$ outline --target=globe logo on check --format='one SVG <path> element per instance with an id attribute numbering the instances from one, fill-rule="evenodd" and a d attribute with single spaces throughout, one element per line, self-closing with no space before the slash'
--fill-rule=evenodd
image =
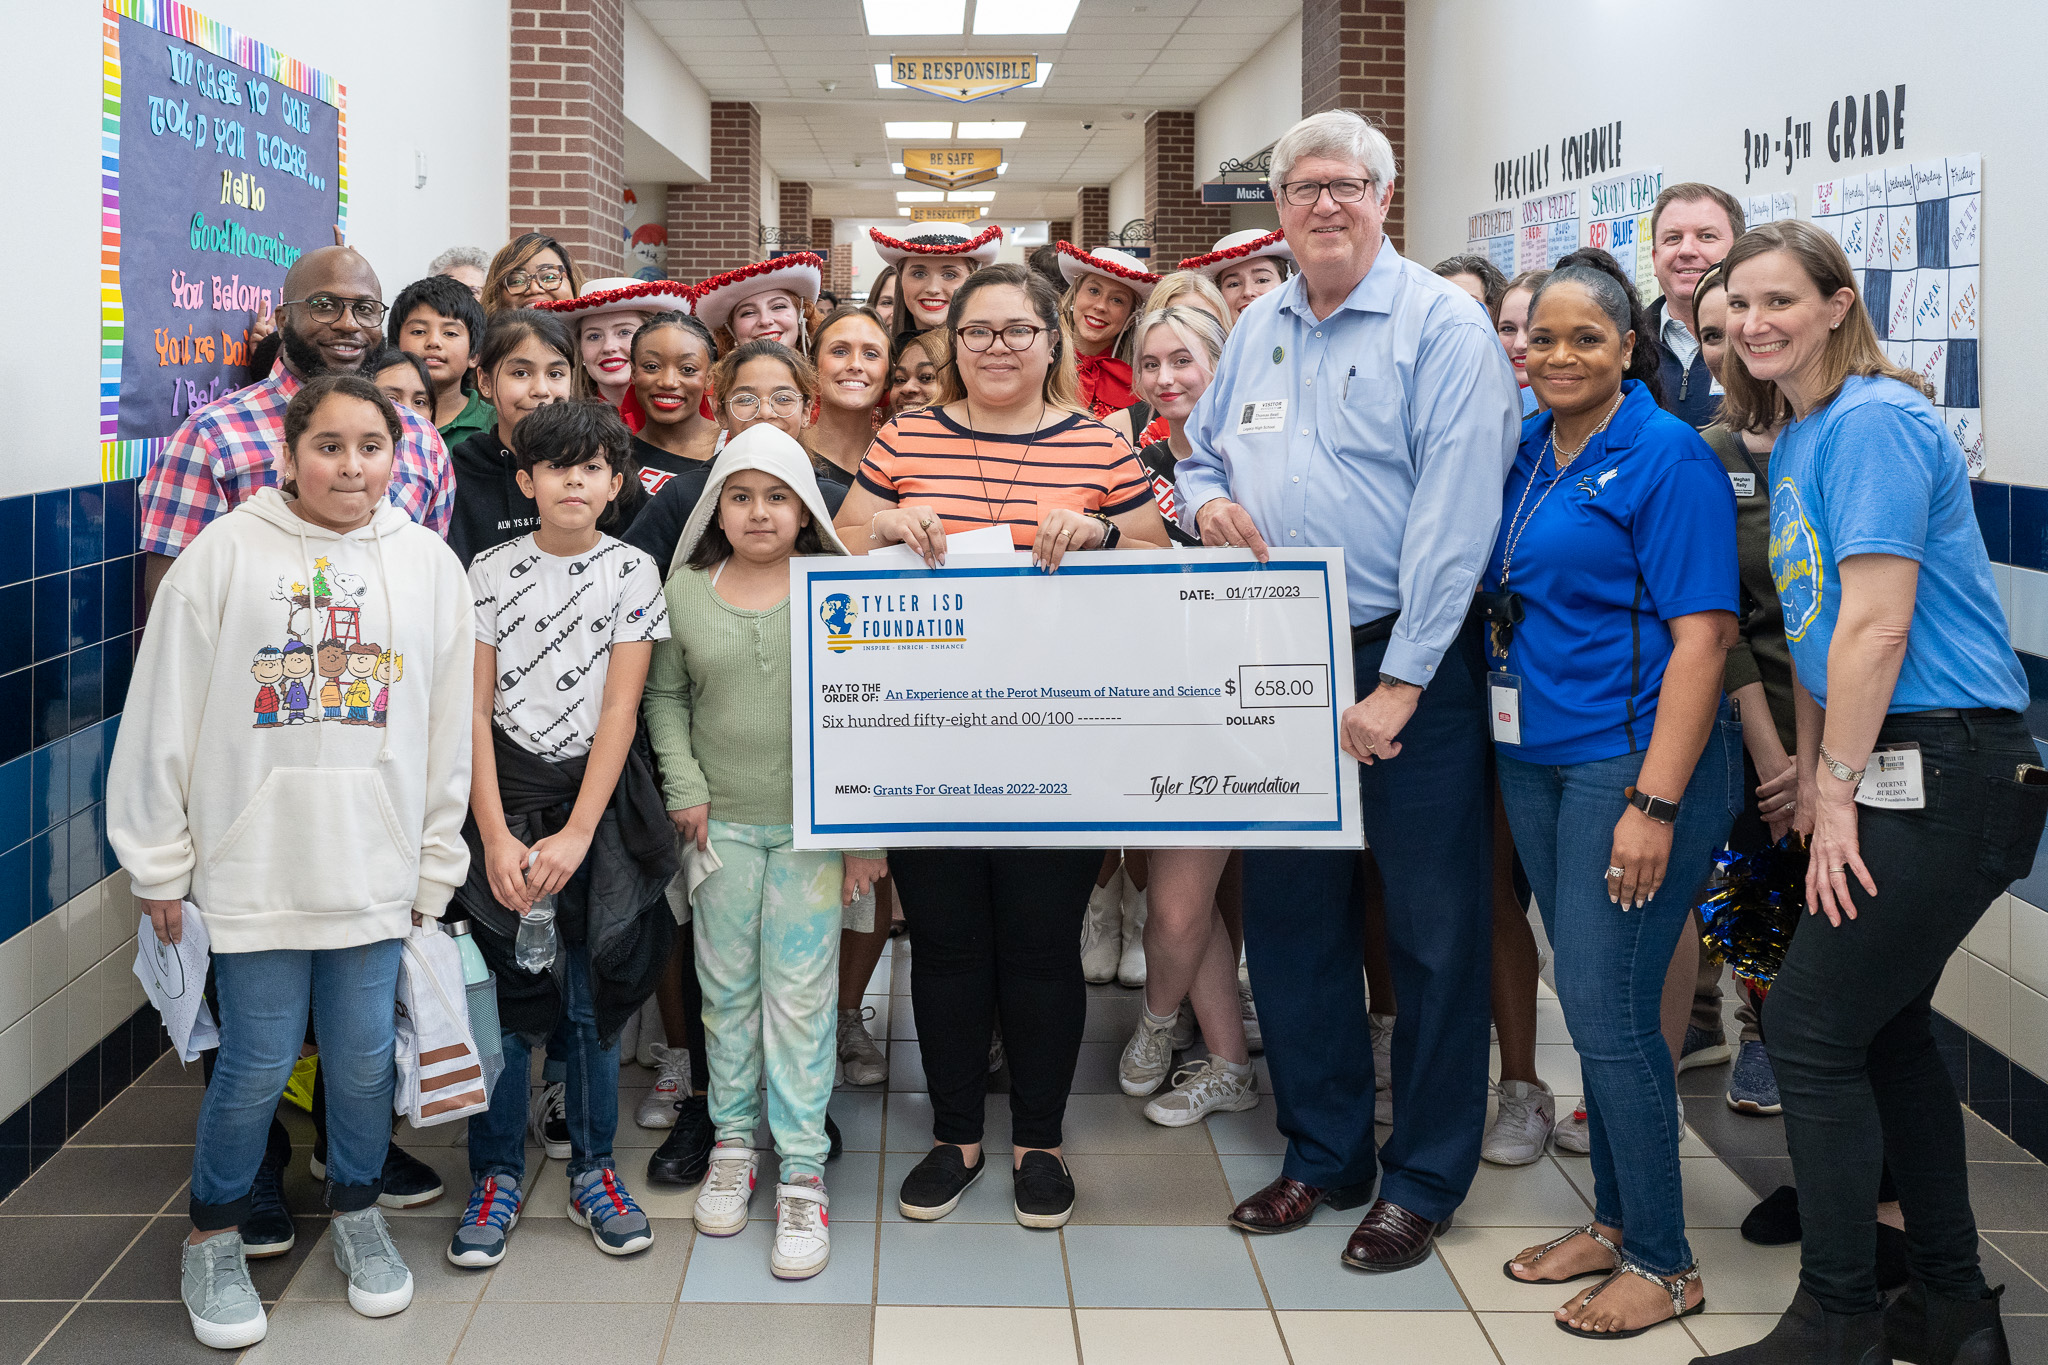
<path id="1" fill-rule="evenodd" d="M 827 632 L 828 649 L 833 652 L 847 652 L 851 646 L 854 621 L 858 612 L 851 596 L 844 593 L 833 593 L 821 601 L 819 614 Z"/>

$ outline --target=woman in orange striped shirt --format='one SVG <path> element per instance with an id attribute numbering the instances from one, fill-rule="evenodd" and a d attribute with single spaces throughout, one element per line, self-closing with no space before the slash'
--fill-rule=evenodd
<path id="1" fill-rule="evenodd" d="M 898 1209 L 908 1219 L 944 1218 L 987 1166 L 982 1147 L 990 1042 L 998 1014 L 1009 1061 L 1014 1213 L 1024 1227 L 1059 1228 L 1071 1217 L 1075 1186 L 1061 1154 L 1062 1127 L 1087 1009 L 1079 952 L 1081 918 L 1102 857 L 1100 849 L 897 849 L 890 859 L 916 955 L 911 995 L 934 1118 L 934 1146 L 902 1182 Z M 936 566 L 945 554 L 947 533 L 1000 524 L 1050 572 L 1069 550 L 1166 547 L 1167 537 L 1143 470 L 1122 438 L 1078 408 L 1072 358 L 1063 352 L 1056 293 L 1021 266 L 992 265 L 973 274 L 952 297 L 947 325 L 953 342 L 938 404 L 896 417 L 879 432 L 836 519 L 841 538 L 858 554 L 883 544 L 903 542 Z"/>

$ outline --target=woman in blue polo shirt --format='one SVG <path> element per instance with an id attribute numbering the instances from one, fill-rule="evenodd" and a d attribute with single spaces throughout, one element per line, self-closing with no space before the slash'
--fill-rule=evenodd
<path id="1" fill-rule="evenodd" d="M 1978 1259 L 1959 1102 L 1931 1032 L 1931 999 L 1944 966 L 1991 902 L 2032 866 L 2048 809 L 2048 777 L 2023 717 L 2028 683 L 2012 648 L 1975 517 L 1964 455 L 1927 400 L 1924 377 L 1891 364 L 1879 346 L 1841 246 L 1813 224 L 1786 220 L 1744 236 L 1727 259 L 1731 401 L 1737 411 L 1788 422 L 1771 457 L 1771 559 L 1796 675 L 1798 829 L 1809 834 L 1808 908 L 1827 917 L 1801 927 L 1765 1002 L 1768 1048 L 1777 1071 L 1804 1228 L 1800 1292 L 1763 1342 L 1713 1359 L 1726 1365 L 1826 1364 L 1874 1359 L 2005 1362 L 2012 1358 Z M 1903 1202 L 1912 1281 L 1887 1309 L 1876 1285 L 1873 1207 L 1887 1157 Z"/>
<path id="2" fill-rule="evenodd" d="M 1720 688 L 1738 600 L 1734 495 L 1714 453 L 1689 426 L 1656 404 L 1656 352 L 1633 289 L 1605 251 L 1567 255 L 1532 300 L 1526 372 L 1548 411 L 1526 423 L 1487 580 L 1492 713 L 1504 807 L 1557 956 L 1557 988 L 1581 1059 L 1596 1193 L 1593 1223 L 1514 1257 L 1503 1272 L 1521 1283 L 1553 1283 L 1604 1276 L 1590 1292 L 1576 1292 L 1555 1314 L 1563 1331 L 1600 1340 L 1627 1337 L 1702 1307 L 1705 1293 L 1684 1231 L 1675 1071 L 1659 1026 L 1661 988 L 1696 887 L 1740 806 L 1739 769 L 1733 771 Z"/>

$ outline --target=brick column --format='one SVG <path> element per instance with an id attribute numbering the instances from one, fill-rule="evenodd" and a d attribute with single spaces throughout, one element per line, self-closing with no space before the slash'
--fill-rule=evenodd
<path id="1" fill-rule="evenodd" d="M 1302 109 L 1304 115 L 1332 108 L 1346 108 L 1364 115 L 1383 131 L 1392 145 L 1398 167 L 1405 168 L 1405 0 L 1303 0 Z M 1384 226 L 1397 249 L 1403 248 L 1405 215 L 1403 182 L 1398 178 Z"/>
<path id="2" fill-rule="evenodd" d="M 1112 227 L 1109 221 L 1109 186 L 1083 186 L 1078 192 L 1077 216 L 1075 222 L 1077 236 L 1066 239 L 1084 250 L 1091 251 L 1106 244 Z"/>
<path id="3" fill-rule="evenodd" d="M 1062 240 L 1073 241 L 1074 225 L 1075 220 L 1070 218 L 1065 220 L 1051 220 L 1048 224 L 1048 241 L 1057 242 Z"/>
<path id="4" fill-rule="evenodd" d="M 828 259 L 825 288 L 839 297 L 843 302 L 848 301 L 852 288 L 852 248 L 850 244 L 836 243 L 834 239 L 834 219 L 814 216 L 810 221 L 811 249 Z"/>
<path id="5" fill-rule="evenodd" d="M 778 225 L 780 231 L 791 241 L 777 249 L 791 249 L 795 238 L 802 237 L 815 249 L 816 242 L 811 235 L 811 187 L 807 182 L 783 181 L 779 187 Z"/>
<path id="6" fill-rule="evenodd" d="M 1183 258 L 1208 252 L 1216 240 L 1230 231 L 1231 214 L 1228 206 L 1204 206 L 1200 201 L 1199 179 L 1194 162 L 1194 111 L 1160 110 L 1148 115 L 1145 122 L 1145 212 L 1152 225 L 1152 254 L 1149 267 L 1155 272 L 1169 271 Z"/>
<path id="7" fill-rule="evenodd" d="M 711 107 L 711 181 L 695 185 L 669 185 L 667 193 L 667 220 L 670 272 L 675 279 L 691 283 L 752 262 L 764 256 L 759 244 L 760 124 L 758 111 L 752 103 L 714 102 Z"/>
<path id="8" fill-rule="evenodd" d="M 623 222 L 623 40 L 625 0 L 514 0 L 511 11 L 509 214 L 511 232 L 540 231 L 556 237 L 573 256 L 586 276 L 624 275 Z"/>

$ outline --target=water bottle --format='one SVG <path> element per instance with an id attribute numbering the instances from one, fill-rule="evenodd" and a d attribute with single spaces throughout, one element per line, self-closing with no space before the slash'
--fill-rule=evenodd
<path id="1" fill-rule="evenodd" d="M 497 1008 L 495 981 L 472 934 L 469 920 L 444 921 L 444 928 L 455 940 L 463 968 L 466 1004 L 471 1034 L 482 1064 L 484 1085 L 487 1095 L 493 1091 L 504 1064 L 500 1023 Z"/>
<path id="2" fill-rule="evenodd" d="M 545 971 L 551 967 L 556 955 L 555 895 L 549 894 L 535 898 L 531 908 L 521 916 L 515 944 L 515 961 L 522 970 L 533 973 Z"/>
<path id="3" fill-rule="evenodd" d="M 454 938 L 462 964 L 465 984 L 475 985 L 490 979 L 490 974 L 484 958 L 472 935 L 470 923 L 465 919 L 444 921 L 444 929 Z"/>

